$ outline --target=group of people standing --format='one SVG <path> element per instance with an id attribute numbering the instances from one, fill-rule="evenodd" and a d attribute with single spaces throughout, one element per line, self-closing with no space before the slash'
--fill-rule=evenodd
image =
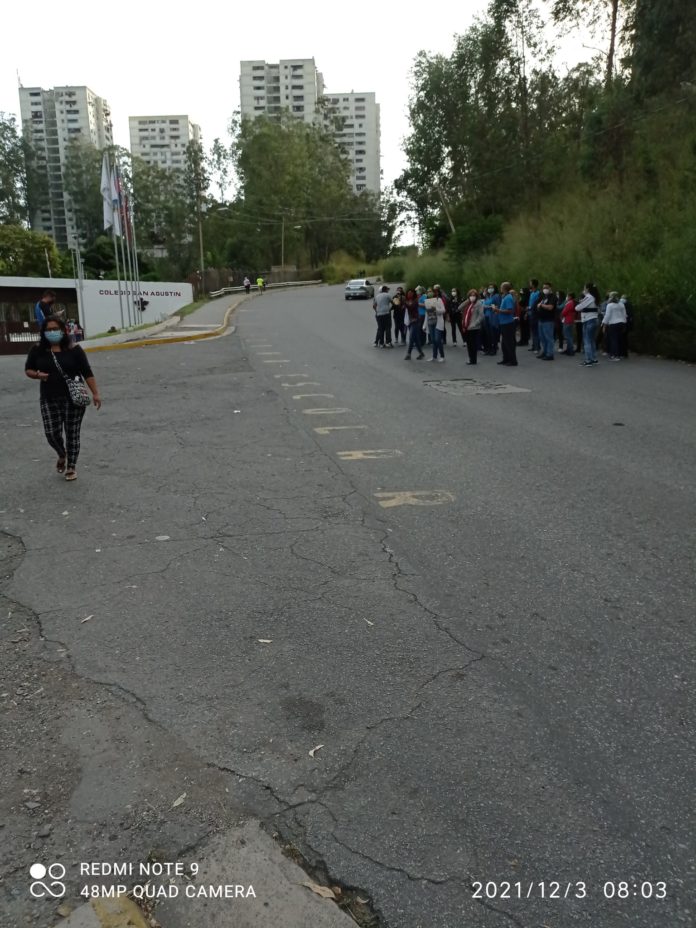
<path id="1" fill-rule="evenodd" d="M 468 354 L 467 364 L 476 365 L 479 352 L 493 357 L 501 351 L 500 365 L 517 366 L 517 347 L 527 347 L 541 360 L 554 361 L 557 341 L 559 351 L 568 357 L 583 351 L 583 366 L 597 365 L 598 346 L 604 341 L 610 360 L 620 360 L 628 356 L 628 334 L 632 320 L 632 308 L 629 300 L 615 291 L 608 293 L 603 302 L 594 283 L 586 283 L 579 300 L 574 293 L 554 290 L 551 283 L 531 279 L 528 286 L 516 291 L 510 282 L 492 283 L 481 289 L 471 288 L 464 299 L 455 287 L 448 296 L 437 283 L 427 290 L 420 286 L 406 291 L 400 285 L 392 296 L 387 285 L 382 286 L 373 303 L 377 326 L 374 344 L 376 348 L 388 349 L 400 344 L 407 347 L 405 359 L 410 361 L 415 349 L 417 361 L 425 358 L 425 345 L 432 345 L 431 361 L 444 362 L 448 324 L 451 331 L 452 345 L 456 348 L 458 336 L 466 346 Z"/>

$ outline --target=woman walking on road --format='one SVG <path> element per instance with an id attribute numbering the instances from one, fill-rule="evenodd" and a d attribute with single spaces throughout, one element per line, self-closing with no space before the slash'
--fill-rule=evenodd
<path id="1" fill-rule="evenodd" d="M 86 355 L 80 345 L 74 345 L 69 335 L 64 321 L 49 315 L 42 323 L 40 341 L 30 349 L 25 365 L 25 373 L 28 378 L 40 381 L 40 407 L 45 434 L 48 442 L 58 455 L 56 469 L 59 474 L 65 473 L 65 480 L 73 481 L 77 478 L 76 465 L 80 449 L 80 431 L 86 405 L 77 405 L 71 397 L 68 381 L 79 383 L 82 377 L 92 393 L 92 401 L 98 410 L 102 405 L 97 385 Z"/>

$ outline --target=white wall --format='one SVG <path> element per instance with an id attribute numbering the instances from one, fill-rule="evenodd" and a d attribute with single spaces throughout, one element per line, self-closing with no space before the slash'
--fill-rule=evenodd
<path id="1" fill-rule="evenodd" d="M 119 304 L 118 282 L 106 280 L 84 280 L 83 285 L 83 324 L 89 337 L 108 331 L 112 326 L 121 329 L 121 320 Z M 193 302 L 192 284 L 175 282 L 142 282 L 140 292 L 149 304 L 143 314 L 136 310 L 135 324 L 159 322 L 163 316 L 171 316 L 179 309 Z M 30 288 L 32 307 L 45 289 L 76 288 L 74 279 L 0 277 L 0 287 Z M 127 302 L 127 288 L 122 284 L 122 294 L 125 326 L 128 326 Z"/>
<path id="2" fill-rule="evenodd" d="M 105 332 L 112 326 L 121 328 L 121 322 L 117 281 L 85 280 L 84 285 L 83 313 L 85 327 L 89 335 Z M 192 284 L 187 283 L 157 282 L 142 282 L 139 292 L 149 304 L 143 314 L 136 310 L 137 316 L 135 324 L 160 321 L 161 317 L 171 315 L 181 308 L 193 302 Z M 127 304 L 127 289 L 124 285 L 121 290 L 125 324 L 128 325 Z"/>

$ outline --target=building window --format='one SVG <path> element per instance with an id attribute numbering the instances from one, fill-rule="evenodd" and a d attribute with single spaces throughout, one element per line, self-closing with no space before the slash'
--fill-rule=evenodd
<path id="1" fill-rule="evenodd" d="M 252 67 L 252 71 L 261 71 L 265 70 L 265 65 L 261 64 L 263 65 L 253 65 Z"/>

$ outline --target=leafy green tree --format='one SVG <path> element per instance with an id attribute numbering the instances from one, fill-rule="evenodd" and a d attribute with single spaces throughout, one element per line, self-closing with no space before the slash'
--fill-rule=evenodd
<path id="1" fill-rule="evenodd" d="M 20 224 L 28 219 L 26 149 L 18 132 L 15 118 L 10 115 L 0 112 L 0 223 Z"/>
<path id="2" fill-rule="evenodd" d="M 83 241 L 92 242 L 103 230 L 103 213 L 102 196 L 100 190 L 103 153 L 91 145 L 79 140 L 73 140 L 67 145 L 63 174 L 64 189 L 68 196 L 74 212 L 79 236 Z"/>
<path id="3" fill-rule="evenodd" d="M 58 276 L 61 269 L 61 260 L 54 241 L 50 236 L 28 230 L 18 225 L 0 225 L 0 276 L 16 276 L 45 277 L 48 271 L 47 260 L 50 265 L 52 275 Z"/>
<path id="4" fill-rule="evenodd" d="M 550 0 L 553 19 L 556 24 L 562 23 L 574 26 L 582 25 L 607 45 L 605 68 L 605 88 L 610 88 L 613 81 L 620 35 L 621 18 L 631 14 L 635 0 Z"/>
<path id="5" fill-rule="evenodd" d="M 634 0 L 634 7 L 629 26 L 632 48 L 630 59 L 634 84 L 642 96 L 650 96 L 684 87 L 687 90 L 696 83 L 696 4 L 690 0 Z"/>

